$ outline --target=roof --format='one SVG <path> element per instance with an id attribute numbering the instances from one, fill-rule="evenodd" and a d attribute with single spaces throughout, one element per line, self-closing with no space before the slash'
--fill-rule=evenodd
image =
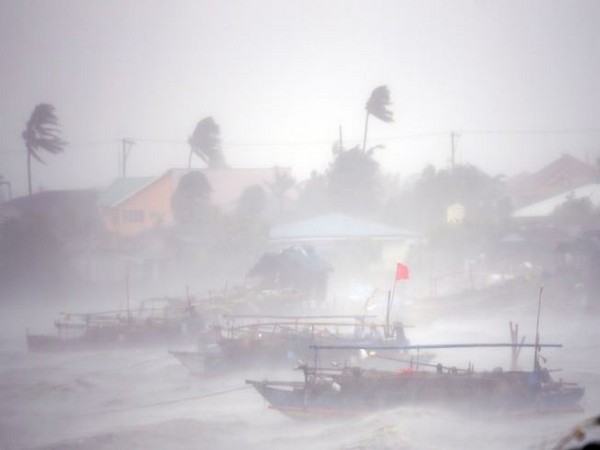
<path id="1" fill-rule="evenodd" d="M 517 218 L 540 218 L 547 217 L 553 214 L 556 208 L 572 198 L 579 199 L 586 197 L 591 201 L 594 207 L 600 207 L 600 183 L 593 183 L 577 188 L 566 191 L 542 201 L 538 202 L 517 210 L 513 212 L 512 217 Z"/>
<path id="2" fill-rule="evenodd" d="M 169 169 L 162 175 L 158 177 L 146 177 L 118 178 L 100 195 L 98 203 L 100 207 L 114 207 L 127 200 L 154 182 L 165 177 L 169 177 L 172 190 L 175 191 L 182 177 L 191 172 L 199 172 L 204 174 L 212 188 L 211 197 L 211 203 L 224 208 L 233 207 L 245 189 L 255 185 L 265 188 L 276 179 L 276 172 L 290 174 L 291 168 L 239 168 L 213 169 L 209 168 L 191 169 Z"/>
<path id="3" fill-rule="evenodd" d="M 98 206 L 103 207 L 113 207 L 126 200 L 159 178 L 153 177 L 134 177 L 132 178 L 116 178 L 113 182 L 107 189 L 100 193 L 98 200 Z"/>
<path id="4" fill-rule="evenodd" d="M 563 154 L 561 157 L 555 160 L 540 170 L 532 174 L 523 173 L 515 176 L 507 180 L 508 189 L 520 204 L 526 203 L 546 198 L 551 195 L 559 194 L 567 189 L 572 189 L 597 180 L 599 174 L 597 168 L 578 159 L 568 154 Z"/>
<path id="5" fill-rule="evenodd" d="M 172 179 L 173 186 L 176 187 L 183 176 L 191 171 L 199 172 L 204 174 L 212 188 L 210 199 L 212 204 L 219 206 L 226 209 L 233 207 L 244 191 L 250 187 L 258 185 L 267 190 L 269 184 L 275 181 L 277 172 L 291 174 L 291 168 L 271 167 L 273 168 L 229 168 L 217 169 L 211 168 L 189 169 L 172 169 L 170 172 Z"/>
<path id="6" fill-rule="evenodd" d="M 340 214 L 329 214 L 285 225 L 273 227 L 270 232 L 270 238 L 272 242 L 281 241 L 335 240 L 352 239 L 396 239 L 419 238 L 420 234 L 414 232 Z"/>

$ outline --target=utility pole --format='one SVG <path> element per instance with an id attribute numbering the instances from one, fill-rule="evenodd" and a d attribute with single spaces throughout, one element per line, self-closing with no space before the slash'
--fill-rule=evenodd
<path id="1" fill-rule="evenodd" d="M 456 131 L 451 131 L 450 135 L 451 139 L 451 151 L 450 164 L 451 168 L 455 168 L 455 158 L 456 146 L 459 136 L 460 138 L 460 133 L 454 132 Z"/>
<path id="2" fill-rule="evenodd" d="M 130 139 L 124 138 L 122 140 L 122 177 L 126 179 L 126 162 L 132 147 L 135 143 L 136 142 Z"/>
<path id="3" fill-rule="evenodd" d="M 11 183 L 7 180 L 5 180 L 3 176 L 0 175 L 0 186 L 6 185 L 5 186 L 7 187 L 8 195 L 8 200 L 12 200 Z M 3 198 L 0 198 L 0 202 L 2 199 Z"/>

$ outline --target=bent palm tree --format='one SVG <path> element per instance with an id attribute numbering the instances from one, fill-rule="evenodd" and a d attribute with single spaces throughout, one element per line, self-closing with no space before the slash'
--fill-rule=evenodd
<path id="1" fill-rule="evenodd" d="M 192 155 L 195 154 L 201 158 L 210 168 L 221 168 L 226 166 L 220 145 L 220 129 L 218 125 L 211 116 L 199 121 L 192 135 L 188 140 L 190 147 L 190 152 L 188 162 L 188 169 L 191 168 L 191 163 Z"/>
<path id="2" fill-rule="evenodd" d="M 393 113 L 387 109 L 390 104 L 390 93 L 387 86 L 383 85 L 378 87 L 373 90 L 365 106 L 366 112 L 365 127 L 363 145 L 363 152 L 366 152 L 366 145 L 369 115 L 372 115 L 386 123 L 393 122 Z"/>
<path id="3" fill-rule="evenodd" d="M 50 153 L 55 154 L 61 153 L 67 143 L 60 138 L 60 131 L 57 117 L 54 110 L 54 106 L 43 103 L 36 106 L 22 134 L 27 150 L 28 192 L 31 197 L 32 192 L 31 169 L 31 158 L 32 156 L 45 165 L 45 161 L 39 155 L 39 150 L 44 150 Z"/>

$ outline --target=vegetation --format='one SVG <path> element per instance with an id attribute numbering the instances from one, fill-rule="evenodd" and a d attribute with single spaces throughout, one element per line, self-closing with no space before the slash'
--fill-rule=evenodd
<path id="1" fill-rule="evenodd" d="M 188 168 L 191 168 L 191 161 L 194 154 L 200 158 L 211 168 L 222 168 L 226 167 L 224 156 L 221 148 L 220 133 L 220 128 L 212 117 L 206 117 L 197 124 L 192 135 L 188 140 L 190 147 L 190 152 L 188 160 Z"/>
<path id="2" fill-rule="evenodd" d="M 46 151 L 52 154 L 58 154 L 62 152 L 67 143 L 60 138 L 60 130 L 57 116 L 53 105 L 42 103 L 37 105 L 32 113 L 22 134 L 27 150 L 27 162 L 28 192 L 31 197 L 32 191 L 31 158 L 34 158 L 45 165 L 45 161 L 41 158 L 40 151 Z"/>
<path id="3" fill-rule="evenodd" d="M 181 178 L 171 200 L 172 209 L 176 223 L 181 226 L 190 227 L 196 227 L 207 221 L 206 218 L 209 213 L 210 196 L 212 189 L 205 175 L 199 172 L 189 172 Z"/>
<path id="4" fill-rule="evenodd" d="M 433 166 L 427 167 L 415 182 L 391 198 L 386 208 L 384 215 L 389 222 L 408 228 L 426 231 L 432 231 L 446 224 L 448 208 L 456 203 L 465 208 L 465 222 L 472 225 L 485 226 L 493 228 L 505 224 L 508 219 L 511 207 L 510 201 L 504 191 L 504 186 L 500 179 L 491 177 L 472 165 L 460 165 L 452 168 L 437 171 Z"/>
<path id="5" fill-rule="evenodd" d="M 333 209 L 350 214 L 367 215 L 377 213 L 380 202 L 381 174 L 379 164 L 373 159 L 373 149 L 366 152 L 357 147 L 347 150 L 339 149 L 327 172 L 328 186 L 328 195 Z"/>
<path id="6" fill-rule="evenodd" d="M 255 185 L 247 188 L 242 193 L 237 205 L 237 213 L 242 216 L 255 218 L 259 216 L 263 213 L 267 205 L 267 195 L 264 189 L 259 185 Z"/>
<path id="7" fill-rule="evenodd" d="M 552 216 L 552 220 L 558 225 L 569 226 L 579 225 L 584 227 L 591 226 L 597 223 L 600 218 L 600 210 L 596 209 L 589 198 L 585 197 L 581 198 L 576 198 L 572 196 L 567 200 L 568 201 L 557 207 Z"/>
<path id="8" fill-rule="evenodd" d="M 393 121 L 393 113 L 387 109 L 391 105 L 390 98 L 390 93 L 387 86 L 379 86 L 373 90 L 365 106 L 366 113 L 365 120 L 365 124 L 363 144 L 363 151 L 366 151 L 366 146 L 369 118 L 370 114 L 371 115 L 384 122 L 388 123 Z"/>

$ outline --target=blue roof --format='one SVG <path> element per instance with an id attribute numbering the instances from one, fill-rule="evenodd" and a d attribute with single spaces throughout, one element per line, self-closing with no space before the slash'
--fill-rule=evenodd
<path id="1" fill-rule="evenodd" d="M 133 178 L 118 178 L 105 190 L 100 193 L 98 200 L 98 206 L 103 207 L 113 207 L 124 201 L 158 178 L 152 177 L 135 177 Z"/>
<path id="2" fill-rule="evenodd" d="M 274 227 L 270 231 L 270 237 L 272 241 L 330 240 L 355 239 L 394 239 L 419 238 L 423 236 L 414 232 L 340 214 L 329 214 L 298 222 Z"/>

